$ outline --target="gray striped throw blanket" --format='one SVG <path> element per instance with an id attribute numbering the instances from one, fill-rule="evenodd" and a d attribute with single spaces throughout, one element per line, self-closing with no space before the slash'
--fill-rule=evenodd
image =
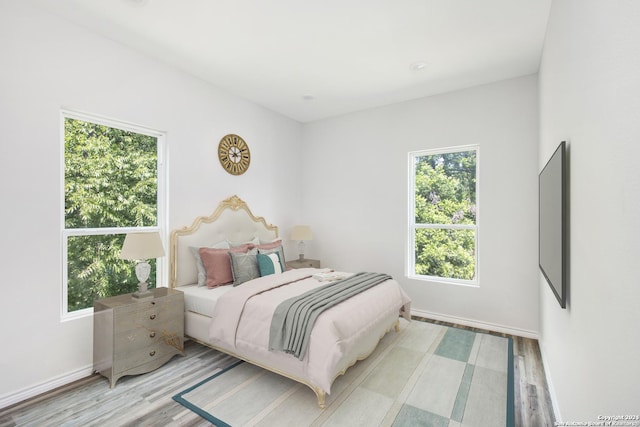
<path id="1" fill-rule="evenodd" d="M 282 351 L 292 354 L 302 361 L 304 357 L 313 326 L 318 316 L 324 311 L 349 298 L 391 278 L 388 274 L 361 272 L 348 278 L 325 285 L 284 301 L 277 306 L 273 316 L 270 330 L 269 347 L 271 351 Z"/>

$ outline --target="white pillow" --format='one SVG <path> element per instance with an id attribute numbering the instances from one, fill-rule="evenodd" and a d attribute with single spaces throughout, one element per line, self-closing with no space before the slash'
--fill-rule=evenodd
<path id="1" fill-rule="evenodd" d="M 231 247 L 237 247 L 249 244 L 250 245 L 259 245 L 260 241 L 258 237 L 255 237 L 245 242 L 236 243 L 238 242 L 232 242 L 228 240 L 226 241 L 229 245 Z"/>

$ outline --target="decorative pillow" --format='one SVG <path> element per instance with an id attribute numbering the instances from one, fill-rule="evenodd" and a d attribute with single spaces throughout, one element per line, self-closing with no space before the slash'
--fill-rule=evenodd
<path id="1" fill-rule="evenodd" d="M 257 253 L 257 258 L 260 274 L 260 276 L 264 276 L 274 274 L 280 274 L 284 270 L 282 270 L 279 258 L 279 254 L 276 252 L 268 255 Z"/>
<path id="2" fill-rule="evenodd" d="M 199 247 L 189 247 L 196 260 L 196 263 L 198 275 L 198 286 L 206 286 L 206 273 L 199 251 Z M 223 241 L 206 247 L 217 249 L 230 249 L 229 243 L 227 241 Z"/>
<path id="3" fill-rule="evenodd" d="M 206 279 L 206 287 L 211 288 L 234 282 L 229 253 L 246 253 L 249 249 L 247 245 L 241 247 L 226 249 L 200 248 L 199 251 L 205 271 Z"/>
<path id="4" fill-rule="evenodd" d="M 255 251 L 250 251 L 246 253 L 240 253 L 229 251 L 228 253 L 231 259 L 231 268 L 233 276 L 233 286 L 237 286 L 250 280 L 260 277 L 260 273 L 257 260 L 257 255 Z"/>
<path id="5" fill-rule="evenodd" d="M 270 242 L 256 244 L 255 247 L 259 249 L 272 249 L 277 248 L 277 247 L 282 245 L 282 243 L 281 239 L 277 239 Z"/>
<path id="6" fill-rule="evenodd" d="M 260 244 L 260 241 L 258 237 L 254 237 L 254 238 L 249 240 L 249 241 L 238 243 L 232 242 L 228 240 L 227 241 L 227 242 L 231 248 L 238 247 L 246 245 L 255 246 Z"/>
<path id="7" fill-rule="evenodd" d="M 273 253 L 277 253 L 278 255 L 282 271 L 286 271 L 286 265 L 284 253 L 283 248 L 281 245 L 274 248 L 268 249 L 262 247 L 266 245 L 260 245 L 258 248 L 258 253 L 261 254 L 268 255 Z"/>

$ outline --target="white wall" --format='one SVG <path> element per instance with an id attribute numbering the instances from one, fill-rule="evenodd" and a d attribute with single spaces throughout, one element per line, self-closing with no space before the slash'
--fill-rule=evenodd
<path id="1" fill-rule="evenodd" d="M 301 132 L 300 124 L 222 91 L 74 25 L 17 1 L 1 1 L 0 6 L 0 139 L 0 223 L 5 227 L 0 245 L 2 280 L 0 302 L 0 328 L 3 341 L 0 362 L 0 403 L 8 404 L 39 389 L 89 374 L 92 361 L 92 317 L 61 323 L 61 163 L 60 108 L 71 108 L 166 131 L 169 163 L 169 229 L 190 225 L 195 215 L 210 214 L 223 198 L 236 194 L 248 202 L 255 213 L 280 226 L 282 233 L 299 220 L 298 197 L 300 191 L 298 163 Z M 226 133 L 239 133 L 250 144 L 252 162 L 248 172 L 237 178 L 222 171 L 216 156 L 217 141 Z"/>
<path id="2" fill-rule="evenodd" d="M 564 421 L 597 421 L 597 416 L 635 414 L 640 412 L 640 364 L 639 315 L 640 290 L 637 267 L 640 250 L 640 174 L 637 162 L 640 156 L 640 3 L 634 1 L 556 0 L 552 6 L 540 74 L 540 170 L 560 141 L 567 140 L 570 165 L 570 287 L 567 310 L 561 310 L 544 280 L 540 277 L 541 335 L 540 339 L 545 365 L 555 397 L 560 418 Z"/>
<path id="3" fill-rule="evenodd" d="M 535 75 L 311 123 L 304 126 L 303 219 L 313 227 L 314 240 L 307 245 L 307 256 L 321 259 L 323 265 L 349 271 L 365 270 L 387 272 L 402 284 L 413 300 L 413 309 L 453 320 L 468 321 L 494 329 L 503 329 L 534 336 L 538 330 L 537 223 L 537 155 L 538 123 L 537 80 Z M 479 268 L 480 286 L 476 288 L 406 279 L 405 275 L 408 205 L 408 152 L 421 149 L 442 148 L 476 143 L 480 146 L 479 175 Z"/>

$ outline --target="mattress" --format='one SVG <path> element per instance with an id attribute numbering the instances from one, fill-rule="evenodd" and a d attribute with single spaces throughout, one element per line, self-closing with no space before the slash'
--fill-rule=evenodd
<path id="1" fill-rule="evenodd" d="M 184 292 L 185 312 L 193 312 L 205 316 L 212 317 L 218 298 L 229 290 L 234 286 L 230 285 L 216 287 L 211 289 L 205 286 L 198 286 L 195 284 L 179 287 L 179 290 Z"/>

